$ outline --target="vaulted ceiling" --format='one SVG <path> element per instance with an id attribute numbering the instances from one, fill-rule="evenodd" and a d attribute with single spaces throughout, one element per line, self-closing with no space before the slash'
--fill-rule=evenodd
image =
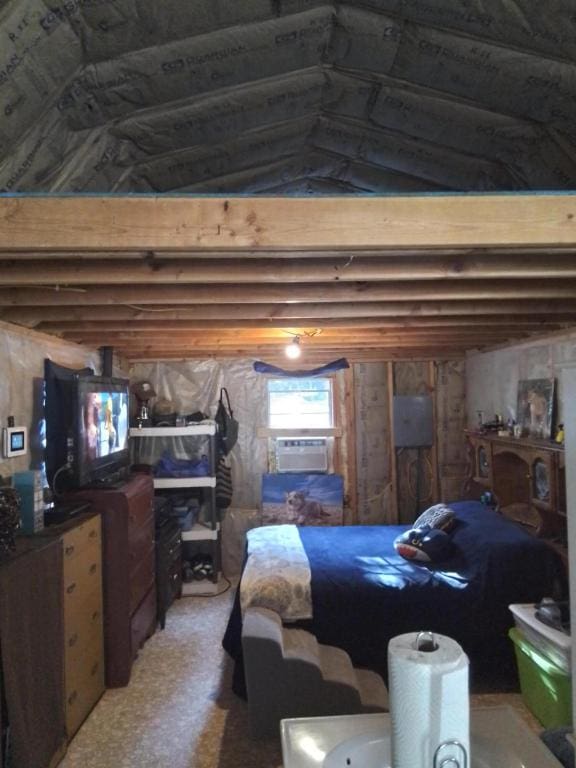
<path id="1" fill-rule="evenodd" d="M 295 333 L 303 337 L 310 359 L 345 353 L 357 359 L 451 357 L 476 348 L 572 327 L 576 321 L 576 237 L 562 241 L 571 211 L 558 218 L 551 204 L 534 214 L 550 226 L 550 237 L 538 241 L 485 235 L 506 205 L 470 206 L 482 230 L 478 240 L 458 238 L 456 227 L 445 241 L 429 244 L 437 223 L 418 198 L 401 212 L 416 237 L 389 238 L 390 217 L 385 206 L 369 222 L 341 196 L 425 195 L 576 190 L 576 11 L 573 0 L 354 0 L 333 3 L 305 0 L 0 0 L 0 193 L 87 195 L 222 195 L 217 214 L 207 216 L 216 237 L 197 236 L 184 214 L 173 217 L 169 228 L 156 208 L 143 206 L 125 222 L 124 197 L 108 201 L 90 240 L 82 241 L 81 230 L 90 231 L 102 199 L 89 200 L 71 220 L 66 197 L 40 217 L 20 199 L 0 198 L 0 319 L 95 346 L 113 345 L 130 359 L 224 355 L 273 356 Z M 260 224 L 263 208 L 237 205 L 235 195 L 316 199 L 337 196 L 340 203 L 328 217 L 337 237 L 298 239 L 299 232 L 311 233 L 320 222 L 316 208 L 294 221 L 285 207 L 274 207 L 275 220 Z M 511 227 L 531 227 L 519 203 L 514 210 Z M 266 237 L 286 217 L 291 223 L 281 239 Z M 449 221 L 454 202 L 445 196 L 440 220 Z M 135 236 L 115 243 L 111 234 L 121 231 Z M 366 239 L 364 226 L 375 226 L 379 236 Z M 166 236 L 148 237 L 152 225 Z M 51 235 L 39 239 L 40 226 Z"/>
<path id="2" fill-rule="evenodd" d="M 574 189 L 576 181 L 576 9 L 570 0 L 487 0 L 368 0 L 331 3 L 305 0 L 0 0 L 0 190 L 7 192 L 161 192 L 277 194 L 325 194 Z"/>

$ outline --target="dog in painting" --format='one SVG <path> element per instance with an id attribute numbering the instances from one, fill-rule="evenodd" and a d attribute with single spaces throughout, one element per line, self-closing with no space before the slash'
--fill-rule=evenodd
<path id="1" fill-rule="evenodd" d="M 315 500 L 306 498 L 307 494 L 305 491 L 291 491 L 286 494 L 286 509 L 290 520 L 292 520 L 298 525 L 319 521 L 328 516 L 324 511 L 320 502 Z"/>

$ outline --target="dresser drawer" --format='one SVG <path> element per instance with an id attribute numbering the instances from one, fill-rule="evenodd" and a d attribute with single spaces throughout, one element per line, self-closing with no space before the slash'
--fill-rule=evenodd
<path id="1" fill-rule="evenodd" d="M 96 515 L 85 522 L 72 529 L 63 536 L 63 550 L 64 570 L 65 574 L 71 562 L 82 552 L 95 547 L 101 550 L 101 520 L 100 515 Z"/>
<path id="2" fill-rule="evenodd" d="M 72 575 L 64 575 L 64 607 L 65 627 L 69 625 L 75 615 L 81 610 L 82 604 L 91 593 L 101 591 L 102 579 L 102 565 L 100 551 L 92 553 L 93 557 L 80 557 Z"/>
<path id="3" fill-rule="evenodd" d="M 139 650 L 143 645 L 147 638 L 153 634 L 156 624 L 156 591 L 153 585 L 132 617 L 131 622 L 131 646 L 132 658 L 135 658 Z"/>
<path id="4" fill-rule="evenodd" d="M 141 525 L 130 529 L 128 548 L 128 554 L 130 565 L 130 569 L 143 558 L 154 543 L 155 535 L 154 519 L 152 515 L 143 520 Z"/>
<path id="5" fill-rule="evenodd" d="M 150 520 L 154 521 L 154 512 L 151 498 L 147 493 L 134 498 L 130 506 L 128 514 L 129 538 L 131 540 L 137 529 L 147 524 Z"/>
<path id="6" fill-rule="evenodd" d="M 137 608 L 146 593 L 155 580 L 155 554 L 153 545 L 141 560 L 135 565 L 130 574 L 130 613 L 132 614 Z"/>
<path id="7" fill-rule="evenodd" d="M 87 596 L 77 608 L 76 612 L 69 616 L 69 620 L 65 624 L 65 667 L 67 674 L 78 661 L 87 651 L 90 646 L 98 640 L 103 643 L 103 613 L 101 591 L 96 591 Z"/>
<path id="8" fill-rule="evenodd" d="M 104 662 L 102 646 L 95 643 L 79 661 L 78 665 L 66 676 L 66 722 L 68 735 L 70 739 L 87 716 L 104 691 Z"/>

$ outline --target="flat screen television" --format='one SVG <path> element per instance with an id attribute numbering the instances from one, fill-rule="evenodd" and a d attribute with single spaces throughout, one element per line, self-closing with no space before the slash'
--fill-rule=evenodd
<path id="1" fill-rule="evenodd" d="M 129 381 L 125 379 L 80 374 L 57 367 L 56 374 L 45 366 L 46 467 L 48 483 L 54 492 L 90 486 L 108 486 L 126 477 L 130 466 L 129 435 Z"/>

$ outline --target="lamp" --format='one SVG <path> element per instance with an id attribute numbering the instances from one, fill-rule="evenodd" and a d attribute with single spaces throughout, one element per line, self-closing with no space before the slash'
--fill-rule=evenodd
<path id="1" fill-rule="evenodd" d="M 300 357 L 301 353 L 300 340 L 300 336 L 294 336 L 291 342 L 285 348 L 285 352 L 287 357 L 291 359 L 296 359 Z"/>

